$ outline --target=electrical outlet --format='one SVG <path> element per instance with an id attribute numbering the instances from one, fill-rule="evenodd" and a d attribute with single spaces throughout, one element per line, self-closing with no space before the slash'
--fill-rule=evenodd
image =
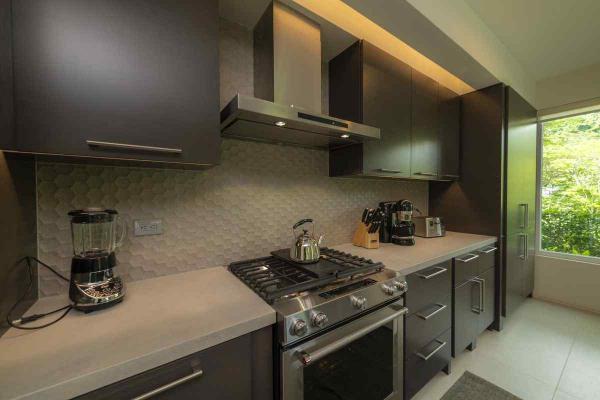
<path id="1" fill-rule="evenodd" d="M 154 219 L 152 220 L 134 220 L 134 236 L 160 235 L 163 233 L 162 224 L 162 220 L 158 219 Z"/>

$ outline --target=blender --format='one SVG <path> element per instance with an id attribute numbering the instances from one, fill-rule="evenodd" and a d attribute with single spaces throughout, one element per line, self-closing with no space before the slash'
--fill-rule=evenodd
<path id="1" fill-rule="evenodd" d="M 122 245 L 125 234 L 125 226 L 121 221 L 116 210 L 96 208 L 89 208 L 85 209 L 69 211 L 73 249 L 69 295 L 75 309 L 87 312 L 109 307 L 121 301 L 124 295 L 124 286 L 122 280 L 115 273 L 116 262 L 115 250 Z"/>

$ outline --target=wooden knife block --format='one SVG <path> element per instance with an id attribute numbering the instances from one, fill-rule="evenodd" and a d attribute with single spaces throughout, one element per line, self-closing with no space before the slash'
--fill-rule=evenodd
<path id="1" fill-rule="evenodd" d="M 356 246 L 362 247 L 368 249 L 379 249 L 379 229 L 374 233 L 368 233 L 368 227 L 360 220 L 354 234 L 352 243 Z"/>

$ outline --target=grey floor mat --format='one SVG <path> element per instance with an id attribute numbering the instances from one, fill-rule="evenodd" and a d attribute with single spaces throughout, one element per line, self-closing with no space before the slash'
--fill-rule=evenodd
<path id="1" fill-rule="evenodd" d="M 441 400 L 522 400 L 503 389 L 467 371 L 459 378 L 459 379 L 444 395 Z"/>

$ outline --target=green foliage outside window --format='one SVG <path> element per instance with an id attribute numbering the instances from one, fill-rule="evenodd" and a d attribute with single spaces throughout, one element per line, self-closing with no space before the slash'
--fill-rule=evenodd
<path id="1" fill-rule="evenodd" d="M 541 230 L 543 250 L 600 257 L 600 112 L 548 121 L 543 124 L 542 212 Z"/>

